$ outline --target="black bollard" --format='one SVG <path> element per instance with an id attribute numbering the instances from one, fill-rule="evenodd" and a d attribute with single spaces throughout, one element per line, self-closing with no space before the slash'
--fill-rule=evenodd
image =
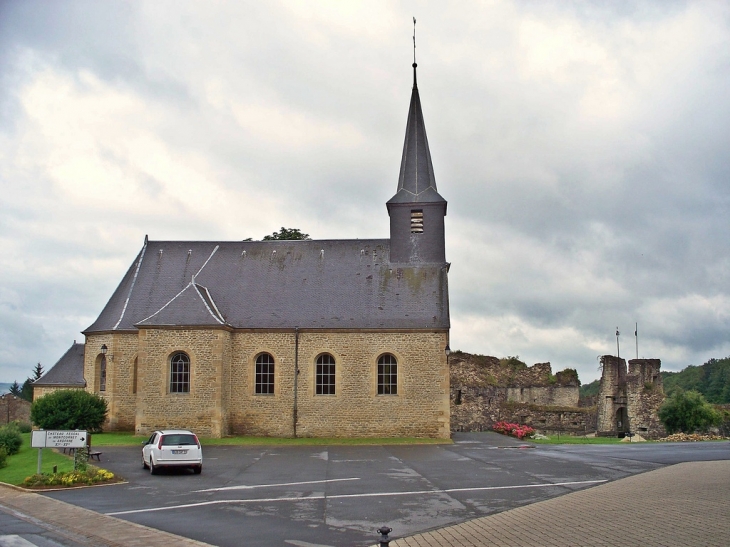
<path id="1" fill-rule="evenodd" d="M 393 529 L 386 526 L 383 526 L 376 531 L 381 534 L 380 543 L 380 547 L 388 547 L 391 540 L 388 535 Z"/>

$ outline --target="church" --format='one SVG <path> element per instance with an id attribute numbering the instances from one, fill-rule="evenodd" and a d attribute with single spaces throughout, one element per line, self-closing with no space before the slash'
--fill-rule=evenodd
<path id="1" fill-rule="evenodd" d="M 141 435 L 160 428 L 188 428 L 203 436 L 251 435 L 290 437 L 450 437 L 448 348 L 449 338 L 448 263 L 445 258 L 444 222 L 448 203 L 437 191 L 413 63 L 413 89 L 396 192 L 386 204 L 390 229 L 389 239 L 275 241 L 155 241 L 146 237 L 140 251 L 96 320 L 84 332 L 83 350 L 77 343 L 46 376 L 94 392 L 108 401 L 109 415 L 105 430 L 132 430 Z M 35 384 L 36 396 L 54 389 L 45 376 Z"/>

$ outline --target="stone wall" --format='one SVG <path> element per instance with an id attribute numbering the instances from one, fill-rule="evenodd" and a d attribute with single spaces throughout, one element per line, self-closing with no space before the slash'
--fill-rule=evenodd
<path id="1" fill-rule="evenodd" d="M 82 390 L 85 388 L 74 386 L 44 386 L 42 387 L 38 386 L 33 388 L 33 399 L 34 401 L 41 397 L 60 390 Z"/>
<path id="2" fill-rule="evenodd" d="M 596 408 L 577 408 L 577 387 L 529 388 L 508 388 L 493 386 L 482 388 L 463 387 L 459 389 L 452 388 L 452 395 L 451 399 L 452 409 L 451 415 L 452 431 L 481 431 L 490 430 L 495 423 L 501 421 L 530 425 L 542 433 L 558 433 L 585 434 L 595 431 L 596 423 Z M 519 393 L 520 389 L 527 390 L 540 390 L 544 403 L 532 403 L 509 400 L 509 393 Z M 576 402 L 569 405 L 550 404 L 557 401 Z"/>
<path id="3" fill-rule="evenodd" d="M 26 400 L 9 393 L 0 395 L 0 424 L 5 424 L 16 421 L 30 424 L 30 413 L 31 403 Z"/>
<path id="4" fill-rule="evenodd" d="M 601 356 L 602 375 L 598 398 L 597 434 L 604 436 L 622 436 L 629 432 L 638 434 L 645 438 L 653 439 L 665 436 L 667 432 L 658 417 L 658 410 L 665 398 L 660 371 L 661 363 L 660 359 L 630 359 L 628 369 L 625 360 L 609 355 Z"/>
<path id="5" fill-rule="evenodd" d="M 138 377 L 137 409 L 135 428 L 137 433 L 146 434 L 156 429 L 191 429 L 204 437 L 221 437 L 222 395 L 221 391 L 222 368 L 222 345 L 230 340 L 230 334 L 222 329 L 152 329 L 145 328 L 139 331 L 138 367 L 142 370 Z M 188 393 L 171 393 L 169 389 L 170 377 L 170 359 L 173 354 L 182 351 L 190 357 L 190 388 Z"/>
<path id="6" fill-rule="evenodd" d="M 110 411 L 107 430 L 133 429 L 141 435 L 160 428 L 189 428 L 204 436 L 244 435 L 342 437 L 353 436 L 377 436 L 450 437 L 449 376 L 444 349 L 449 339 L 446 331 L 422 332 L 303 331 L 298 334 L 298 355 L 295 355 L 296 335 L 294 331 L 233 331 L 226 329 L 162 329 L 142 328 L 137 335 L 120 333 L 88 336 L 84 375 L 90 390 L 99 393 L 98 377 L 102 343 L 107 345 L 107 390 L 100 393 L 109 403 Z M 169 393 L 169 359 L 175 351 L 184 351 L 191 359 L 190 393 Z M 386 352 L 395 356 L 398 364 L 398 387 L 396 395 L 377 395 L 377 359 Z M 315 362 L 321 353 L 330 353 L 335 359 L 335 395 L 315 395 Z M 263 352 L 272 354 L 275 364 L 274 394 L 254 393 L 256 358 Z M 296 401 L 294 396 L 295 366 L 298 362 Z"/>
<path id="7" fill-rule="evenodd" d="M 110 430 L 134 430 L 137 396 L 136 390 L 139 380 L 137 367 L 138 335 L 130 332 L 87 336 L 84 355 L 84 377 L 87 383 L 87 390 L 96 393 L 106 400 L 108 405 L 108 417 L 103 429 Z M 107 366 L 106 389 L 101 392 L 99 378 L 102 355 L 101 350 L 102 344 L 107 346 L 106 362 Z"/>
<path id="8" fill-rule="evenodd" d="M 502 421 L 531 425 L 541 432 L 567 432 L 584 434 L 595 430 L 595 408 L 578 408 L 579 394 L 579 384 L 575 371 L 568 369 L 553 376 L 550 363 L 539 363 L 529 367 L 513 360 L 465 354 L 460 352 L 450 358 L 451 390 L 451 421 L 452 431 L 475 431 L 490 430 L 495 422 Z"/>
<path id="9" fill-rule="evenodd" d="M 579 395 L 580 386 L 550 386 L 544 387 L 541 386 L 537 387 L 507 387 L 507 401 L 528 404 L 546 406 L 544 405 L 555 406 L 578 407 Z"/>
<path id="10" fill-rule="evenodd" d="M 535 405 L 508 405 L 506 409 L 507 421 L 531 426 L 537 431 L 544 434 L 560 434 L 583 435 L 595 432 L 596 422 L 596 413 L 594 408 L 560 407 L 543 407 Z"/>
<path id="11" fill-rule="evenodd" d="M 660 359 L 635 359 L 629 361 L 626 386 L 627 392 L 627 409 L 629 421 L 629 426 L 632 432 L 636 433 L 646 438 L 654 439 L 666 436 L 666 430 L 658 417 L 658 411 L 665 398 L 662 379 L 660 372 L 661 363 Z"/>

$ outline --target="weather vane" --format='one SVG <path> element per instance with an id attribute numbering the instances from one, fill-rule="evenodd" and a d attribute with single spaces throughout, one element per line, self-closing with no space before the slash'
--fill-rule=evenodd
<path id="1" fill-rule="evenodd" d="M 413 37 L 414 57 L 414 66 L 416 63 L 416 19 L 417 18 L 413 17 L 414 30 Z"/>

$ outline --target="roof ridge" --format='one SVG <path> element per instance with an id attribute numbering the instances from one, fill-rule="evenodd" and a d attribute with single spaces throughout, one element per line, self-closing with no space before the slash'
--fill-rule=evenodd
<path id="1" fill-rule="evenodd" d="M 198 284 L 193 281 L 193 287 L 200 298 L 213 318 L 221 324 L 225 324 L 225 320 L 220 313 L 207 287 Z M 214 314 L 205 298 L 198 289 L 200 286 L 205 292 L 207 299 L 215 310 Z"/>
<path id="2" fill-rule="evenodd" d="M 138 322 L 139 324 L 143 323 L 147 321 L 161 312 L 186 291 L 194 283 L 191 281 L 180 291 L 172 298 L 159 309 L 149 316 Z"/>
<path id="3" fill-rule="evenodd" d="M 138 274 L 143 260 L 148 243 L 147 236 L 145 236 L 145 241 L 143 245 L 132 282 L 129 290 L 120 316 L 118 320 L 114 326 L 113 326 L 112 330 L 116 330 L 125 315 L 128 304 L 137 279 Z"/>

